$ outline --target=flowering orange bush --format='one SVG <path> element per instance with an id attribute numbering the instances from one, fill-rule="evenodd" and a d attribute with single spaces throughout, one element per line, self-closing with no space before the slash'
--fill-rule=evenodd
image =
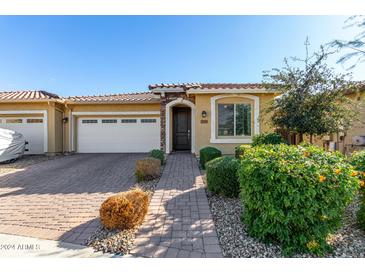
<path id="1" fill-rule="evenodd" d="M 243 220 L 250 234 L 262 240 L 282 244 L 284 255 L 290 255 L 295 252 L 309 252 L 322 255 L 330 248 L 326 241 L 328 234 L 334 232 L 340 225 L 344 210 L 356 194 L 359 186 L 357 178 L 352 176 L 353 167 L 347 162 L 342 154 L 335 152 L 326 152 L 318 147 L 310 146 L 267 145 L 253 148 L 245 152 L 245 157 L 241 158 L 240 165 L 238 172 L 241 191 L 240 195 L 244 208 Z"/>

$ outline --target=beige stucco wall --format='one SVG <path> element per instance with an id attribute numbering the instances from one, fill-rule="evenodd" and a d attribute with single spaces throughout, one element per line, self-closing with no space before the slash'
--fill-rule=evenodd
<path id="1" fill-rule="evenodd" d="M 62 152 L 62 149 L 60 149 L 60 145 L 62 148 L 62 135 L 60 136 L 56 130 L 56 114 L 55 116 L 56 107 L 62 113 L 63 106 L 61 104 L 53 102 L 16 102 L 8 103 L 0 102 L 0 111 L 21 111 L 23 112 L 29 110 L 47 110 L 47 118 L 48 124 L 47 122 L 48 132 L 47 131 L 48 139 L 48 149 L 47 153 L 54 154 L 52 153 Z M 32 113 L 30 114 L 24 113 L 22 114 L 1 115 L 1 116 L 24 117 L 31 116 L 36 117 L 40 117 L 44 114 L 36 114 Z"/>
<path id="2" fill-rule="evenodd" d="M 212 122 L 210 101 L 211 97 L 216 96 L 221 94 L 195 94 L 196 115 L 195 120 L 196 144 L 196 152 L 198 155 L 200 149 L 206 146 L 212 146 L 217 148 L 221 150 L 223 154 L 234 154 L 234 149 L 237 145 L 241 144 L 239 140 L 237 143 L 231 144 L 224 144 L 210 143 L 211 133 L 211 120 Z M 250 94 L 259 97 L 260 109 L 259 117 L 264 118 L 260 122 L 260 132 L 262 132 L 270 130 L 270 126 L 267 122 L 268 117 L 263 115 L 265 109 L 268 105 L 270 101 L 274 98 L 274 94 Z M 249 102 L 253 104 L 253 100 L 245 98 L 242 98 L 236 95 L 232 94 L 230 98 L 223 98 L 218 101 L 221 102 L 238 102 L 242 101 Z M 207 117 L 202 119 L 201 114 L 203 110 L 207 112 Z M 201 120 L 207 120 L 207 123 L 201 123 Z M 253 127 L 252 128 L 252 134 L 254 134 Z M 229 95 L 228 93 L 223 95 Z M 253 111 L 252 113 L 252 119 L 253 117 Z"/>
<path id="3" fill-rule="evenodd" d="M 362 94 L 352 94 L 348 96 L 351 99 L 355 101 L 360 102 L 361 106 L 360 107 L 359 122 L 355 123 L 351 130 L 349 130 L 345 139 L 345 145 L 348 144 L 352 144 L 352 137 L 360 135 L 361 136 L 365 136 L 365 92 L 360 93 Z"/>
<path id="4" fill-rule="evenodd" d="M 146 103 L 144 104 L 71 104 L 67 105 L 68 107 L 72 109 L 73 112 L 87 112 L 92 111 L 99 112 L 103 112 L 132 111 L 159 111 L 160 109 L 160 104 L 158 103 Z"/>

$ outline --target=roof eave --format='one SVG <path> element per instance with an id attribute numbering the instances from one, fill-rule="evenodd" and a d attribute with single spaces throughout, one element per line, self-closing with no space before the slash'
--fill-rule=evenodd
<path id="1" fill-rule="evenodd" d="M 266 89 L 258 89 L 260 88 L 255 89 L 251 89 L 233 88 L 224 88 L 214 89 L 210 89 L 204 88 L 206 89 L 189 89 L 187 92 L 187 94 L 202 94 L 227 93 L 227 94 L 232 93 L 240 94 L 255 93 L 266 93 L 271 94 L 278 93 L 277 91 Z"/>
<path id="2" fill-rule="evenodd" d="M 186 90 L 185 88 L 181 87 L 165 87 L 161 88 L 156 88 L 150 89 L 154 94 L 165 93 L 176 93 L 185 92 Z"/>
<path id="3" fill-rule="evenodd" d="M 62 103 L 65 101 L 62 99 L 18 99 L 12 99 L 6 100 L 2 99 L 0 102 L 1 103 L 42 103 L 55 102 Z"/>
<path id="4" fill-rule="evenodd" d="M 99 104 L 159 104 L 160 102 L 159 100 L 143 101 L 76 101 L 67 99 L 65 102 L 66 104 L 71 105 L 75 105 L 80 104 L 84 105 Z"/>

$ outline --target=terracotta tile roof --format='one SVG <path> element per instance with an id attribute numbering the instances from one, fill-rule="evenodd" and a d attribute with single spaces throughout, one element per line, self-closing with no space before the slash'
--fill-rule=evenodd
<path id="1" fill-rule="evenodd" d="M 152 90 L 158 88 L 181 88 L 185 90 L 196 89 L 249 89 L 263 89 L 265 85 L 258 83 L 177 83 L 175 84 L 159 84 L 149 85 L 149 89 Z"/>
<path id="2" fill-rule="evenodd" d="M 44 91 L 40 90 L 36 91 L 32 91 L 30 90 L 28 91 L 14 91 L 0 92 L 0 101 L 11 101 L 38 100 L 42 100 L 61 99 L 58 95 Z"/>
<path id="3" fill-rule="evenodd" d="M 79 96 L 75 96 L 69 97 L 66 99 L 76 102 L 130 102 L 159 102 L 159 98 L 156 98 L 156 97 L 153 93 L 149 92 L 142 92 L 138 93 L 129 93 L 119 94 L 99 95 Z"/>

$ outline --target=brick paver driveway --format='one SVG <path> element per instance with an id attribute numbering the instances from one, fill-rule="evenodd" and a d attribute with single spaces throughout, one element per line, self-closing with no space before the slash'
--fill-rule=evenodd
<path id="1" fill-rule="evenodd" d="M 78 154 L 47 161 L 30 166 L 11 174 L 0 174 L 0 233 L 4 233 L 43 238 L 81 244 L 96 230 L 99 224 L 98 215 L 99 206 L 106 197 L 117 192 L 127 190 L 135 183 L 134 172 L 135 161 L 146 156 L 142 154 Z"/>

